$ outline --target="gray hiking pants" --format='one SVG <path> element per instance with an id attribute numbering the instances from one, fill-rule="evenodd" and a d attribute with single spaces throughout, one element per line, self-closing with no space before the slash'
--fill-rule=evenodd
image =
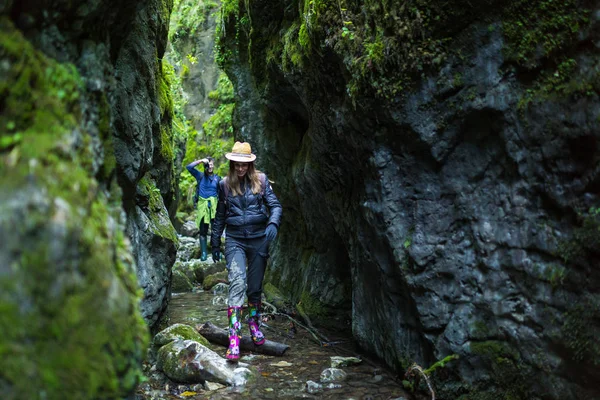
<path id="1" fill-rule="evenodd" d="M 229 287 L 228 306 L 243 306 L 246 294 L 250 303 L 256 303 L 261 301 L 262 286 L 268 255 L 268 249 L 269 243 L 265 237 L 246 239 L 233 238 L 228 236 L 225 243 L 225 257 L 228 271 Z"/>

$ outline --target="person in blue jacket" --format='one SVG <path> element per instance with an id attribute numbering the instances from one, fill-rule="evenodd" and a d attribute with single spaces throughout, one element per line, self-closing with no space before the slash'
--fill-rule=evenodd
<path id="1" fill-rule="evenodd" d="M 197 181 L 196 193 L 194 199 L 197 210 L 197 216 L 196 221 L 199 227 L 199 234 L 201 249 L 201 261 L 206 261 L 208 257 L 207 246 L 207 238 L 209 226 L 213 224 L 216 213 L 217 197 L 217 188 L 220 181 L 220 177 L 214 173 L 214 160 L 211 156 L 191 162 L 185 168 L 194 176 Z M 202 173 L 195 168 L 200 164 L 204 164 L 204 172 Z"/>
<path id="2" fill-rule="evenodd" d="M 255 168 L 254 161 L 256 157 L 251 151 L 250 143 L 235 142 L 232 152 L 225 155 L 230 162 L 228 175 L 219 183 L 217 211 L 211 237 L 213 260 L 220 258 L 220 243 L 222 232 L 226 230 L 225 248 L 224 252 L 228 273 L 229 287 L 228 298 L 229 346 L 226 355 L 227 360 L 237 361 L 240 355 L 241 315 L 245 295 L 248 301 L 248 314 L 247 321 L 252 340 L 256 346 L 264 344 L 265 338 L 260 329 L 260 320 L 262 287 L 270 244 L 275 238 L 279 229 L 282 213 L 282 207 L 271 187 L 266 175 Z"/>

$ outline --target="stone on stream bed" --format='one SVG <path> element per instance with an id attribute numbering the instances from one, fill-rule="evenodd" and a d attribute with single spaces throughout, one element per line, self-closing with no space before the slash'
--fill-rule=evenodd
<path id="1" fill-rule="evenodd" d="M 310 380 L 306 382 L 306 391 L 310 394 L 317 394 L 321 393 L 326 389 L 338 389 L 342 387 L 340 384 L 330 383 L 324 384 L 316 382 Z"/>
<path id="2" fill-rule="evenodd" d="M 187 221 L 181 226 L 180 230 L 181 236 L 187 237 L 194 238 L 198 235 L 199 230 L 197 224 L 193 221 Z"/>
<path id="3" fill-rule="evenodd" d="M 360 364 L 363 361 L 359 358 L 355 357 L 350 357 L 332 356 L 331 358 L 330 356 L 331 362 L 331 368 L 335 368 L 348 366 Z"/>
<path id="4" fill-rule="evenodd" d="M 182 236 L 178 236 L 179 242 L 179 246 L 177 252 L 177 260 L 185 262 L 191 260 L 200 258 L 201 252 L 200 244 L 198 240 L 190 237 Z"/>
<path id="5" fill-rule="evenodd" d="M 193 287 L 192 283 L 189 279 L 182 271 L 178 270 L 173 270 L 172 277 L 172 291 L 175 293 L 179 293 L 188 292 L 192 291 Z"/>
<path id="6" fill-rule="evenodd" d="M 328 368 L 324 370 L 323 370 L 320 377 L 321 382 L 327 383 L 332 382 L 341 382 L 346 380 L 347 378 L 347 373 L 344 371 L 340 369 L 334 368 Z"/>
<path id="7" fill-rule="evenodd" d="M 254 379 L 255 374 L 246 363 L 230 363 L 213 351 L 198 342 L 191 340 L 176 340 L 161 347 L 158 353 L 157 368 L 162 371 L 167 377 L 175 382 L 188 383 L 203 383 L 209 381 L 231 386 L 243 386 Z"/>
<path id="8" fill-rule="evenodd" d="M 206 276 L 203 282 L 204 291 L 205 290 L 209 290 L 217 284 L 219 283 L 223 283 L 227 281 L 228 275 L 226 270 L 210 275 Z"/>

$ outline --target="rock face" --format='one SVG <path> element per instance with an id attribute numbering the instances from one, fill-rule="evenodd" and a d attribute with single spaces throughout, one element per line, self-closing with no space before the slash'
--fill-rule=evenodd
<path id="1" fill-rule="evenodd" d="M 166 306 L 169 292 L 170 269 L 175 259 L 176 236 L 170 220 L 174 195 L 168 83 L 158 58 L 164 53 L 171 2 L 167 0 L 90 2 L 80 1 L 39 2 L 35 1 L 3 2 L 0 8 L 0 259 L 0 333 L 0 392 L 3 398 L 127 398 L 135 388 L 148 339 L 148 325 L 153 326 Z"/>
<path id="2" fill-rule="evenodd" d="M 413 361 L 425 367 L 454 353 L 461 357 L 445 366 L 445 373 L 432 375 L 441 398 L 483 399 L 500 398 L 586 399 L 600 397 L 598 386 L 600 355 L 599 284 L 600 179 L 598 141 L 600 137 L 600 9 L 592 2 L 567 1 L 556 7 L 548 1 L 485 1 L 477 5 L 456 0 L 441 6 L 425 1 L 404 7 L 392 2 L 347 2 L 343 10 L 318 1 L 289 6 L 236 1 L 224 18 L 226 33 L 220 39 L 222 64 L 235 86 L 237 102 L 235 121 L 241 139 L 250 141 L 284 206 L 285 216 L 271 259 L 270 280 L 304 305 L 312 298 L 311 310 L 322 315 L 333 310 L 340 326 L 345 313 L 351 313 L 353 334 L 365 349 L 373 351 L 401 372 Z"/>

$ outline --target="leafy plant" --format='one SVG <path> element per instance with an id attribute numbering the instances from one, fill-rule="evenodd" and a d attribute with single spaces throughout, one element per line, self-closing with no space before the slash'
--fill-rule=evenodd
<path id="1" fill-rule="evenodd" d="M 193 65 L 197 63 L 198 61 L 197 57 L 196 57 L 191 54 L 187 54 L 186 57 L 191 64 Z"/>

